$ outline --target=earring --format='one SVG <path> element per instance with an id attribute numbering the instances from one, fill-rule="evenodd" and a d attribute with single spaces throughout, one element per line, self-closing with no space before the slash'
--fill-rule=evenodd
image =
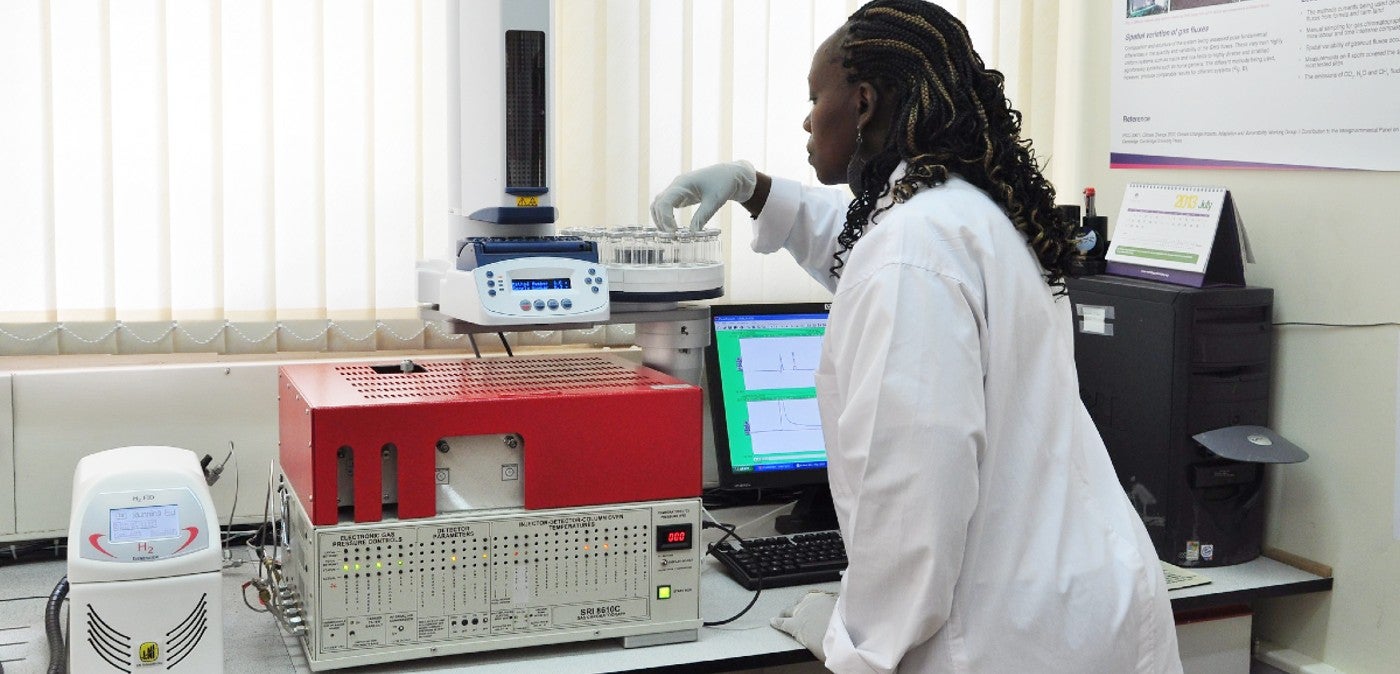
<path id="1" fill-rule="evenodd" d="M 857 149 L 863 148 L 863 132 L 861 127 L 858 127 L 856 139 Z"/>

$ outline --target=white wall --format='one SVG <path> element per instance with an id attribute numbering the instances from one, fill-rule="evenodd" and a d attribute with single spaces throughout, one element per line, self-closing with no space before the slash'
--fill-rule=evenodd
<path id="1" fill-rule="evenodd" d="M 0 499 L 0 541 L 67 536 L 74 469 L 81 457 L 115 447 L 134 445 L 170 445 L 213 456 L 215 466 L 229 454 L 231 444 L 235 452 L 211 492 L 221 523 L 228 524 L 231 513 L 239 524 L 261 521 L 270 465 L 278 450 L 276 383 L 278 361 L 231 362 L 222 362 L 85 367 L 35 367 L 0 374 Z"/>
<path id="2" fill-rule="evenodd" d="M 1272 426 L 1311 453 L 1309 462 L 1273 470 L 1266 544 L 1333 566 L 1336 580 L 1332 593 L 1262 601 L 1255 622 L 1255 634 L 1316 658 L 1350 674 L 1394 672 L 1400 652 L 1400 550 L 1393 526 L 1397 467 L 1397 328 L 1278 327 L 1276 333 Z M 1065 2 L 1061 61 L 1079 66 L 1060 80 L 1062 107 L 1057 125 L 1054 181 L 1067 198 L 1089 184 L 1098 188 L 1100 211 L 1115 219 L 1125 184 L 1129 181 L 1221 185 L 1231 189 L 1247 227 L 1258 262 L 1245 270 L 1248 283 L 1275 289 L 1275 320 L 1344 323 L 1394 322 L 1400 319 L 1400 211 L 1395 206 L 1400 174 L 1345 171 L 1266 171 L 1108 170 L 1110 12 L 1087 12 L 1084 2 Z M 1260 101 L 1260 105 L 1287 105 L 1281 101 Z"/>

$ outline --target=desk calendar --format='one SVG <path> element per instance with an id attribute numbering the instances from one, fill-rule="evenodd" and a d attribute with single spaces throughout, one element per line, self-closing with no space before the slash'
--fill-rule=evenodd
<path id="1" fill-rule="evenodd" d="M 1198 287 L 1206 285 L 1244 285 L 1240 224 L 1229 193 L 1225 188 L 1130 183 L 1126 188 L 1114 235 L 1106 256 L 1108 273 Z"/>

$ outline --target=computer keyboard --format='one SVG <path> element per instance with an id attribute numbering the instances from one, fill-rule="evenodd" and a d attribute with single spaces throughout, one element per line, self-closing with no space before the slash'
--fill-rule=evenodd
<path id="1" fill-rule="evenodd" d="M 749 539 L 738 545 L 730 541 L 717 546 L 711 551 L 733 579 L 747 589 L 768 588 L 817 583 L 839 580 L 848 563 L 843 542 L 838 530 L 818 532 Z"/>

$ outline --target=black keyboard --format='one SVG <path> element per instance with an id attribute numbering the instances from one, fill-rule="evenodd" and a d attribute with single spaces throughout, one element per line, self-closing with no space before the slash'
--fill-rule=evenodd
<path id="1" fill-rule="evenodd" d="M 840 532 L 834 531 L 809 533 L 750 539 L 741 544 L 727 542 L 715 547 L 712 552 L 733 579 L 747 589 L 769 588 L 818 583 L 839 580 L 848 563 Z"/>

